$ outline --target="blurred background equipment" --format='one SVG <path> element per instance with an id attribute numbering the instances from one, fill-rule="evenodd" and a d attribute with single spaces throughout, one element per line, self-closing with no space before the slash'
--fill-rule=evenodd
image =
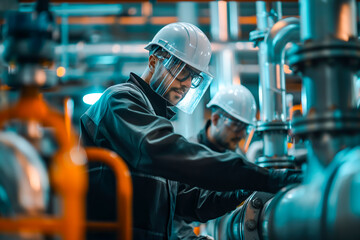
<path id="1" fill-rule="evenodd" d="M 86 153 L 91 161 L 95 160 L 108 163 L 114 171 L 119 182 L 117 189 L 119 217 L 117 223 L 86 223 L 85 203 L 87 187 L 86 159 L 85 152 L 78 143 L 78 136 L 72 128 L 71 120 L 73 113 L 73 102 L 71 98 L 64 98 L 64 116 L 46 103 L 40 89 L 56 86 L 58 79 L 55 74 L 55 61 L 56 30 L 53 16 L 49 11 L 49 4 L 47 0 L 38 0 L 32 12 L 6 11 L 3 32 L 4 41 L 3 48 L 3 59 L 7 63 L 8 71 L 3 74 L 6 85 L 2 85 L 2 92 L 10 87 L 14 90 L 19 89 L 21 94 L 16 101 L 10 100 L 3 103 L 0 112 L 0 126 L 2 130 L 0 134 L 0 239 L 44 239 L 61 237 L 68 240 L 72 239 L 77 240 L 85 238 L 85 228 L 110 231 L 117 231 L 119 238 L 128 240 L 132 239 L 131 230 L 131 216 L 132 186 L 128 168 L 116 154 L 103 149 L 87 149 Z"/>
<path id="2" fill-rule="evenodd" d="M 57 234 L 66 239 L 81 239 L 84 235 L 85 210 L 83 206 L 86 190 L 85 155 L 78 151 L 74 152 L 78 147 L 76 135 L 66 131 L 64 119 L 61 115 L 48 106 L 39 90 L 43 87 L 49 87 L 55 85 L 57 79 L 54 73 L 54 32 L 55 26 L 52 15 L 48 10 L 48 0 L 38 0 L 33 13 L 23 13 L 16 11 L 7 11 L 3 30 L 4 42 L 3 58 L 8 64 L 8 71 L 4 76 L 7 86 L 20 89 L 20 97 L 15 103 L 11 103 L 0 111 L 0 124 L 3 129 L 1 145 L 2 155 L 0 159 L 2 172 L 1 186 L 4 203 L 0 220 L 0 232 L 6 232 L 6 235 L 0 234 L 3 239 L 43 239 L 46 234 Z M 43 139 L 46 135 L 42 135 L 41 126 L 53 129 L 53 135 L 57 144 L 49 162 L 45 161 L 46 156 L 41 154 L 46 152 L 41 144 Z M 17 134 L 25 133 L 26 139 Z M 50 205 L 53 200 L 56 205 Z"/>
<path id="3" fill-rule="evenodd" d="M 304 170 L 305 180 L 302 185 L 289 187 L 275 195 L 256 192 L 240 207 L 232 213 L 209 224 L 206 233 L 221 239 L 360 239 L 360 196 L 358 191 L 360 183 L 360 118 L 359 114 L 360 96 L 359 64 L 360 50 L 358 39 L 359 17 L 359 1 L 352 0 L 248 1 L 200 1 L 196 2 L 166 1 L 111 1 L 81 0 L 62 1 L 2 0 L 0 6 L 0 108 L 0 124 L 3 130 L 0 135 L 0 239 L 43 239 L 54 232 L 66 239 L 83 239 L 85 228 L 118 230 L 123 239 L 130 239 L 131 213 L 127 212 L 117 223 L 86 223 L 83 204 L 86 192 L 85 155 L 74 155 L 73 149 L 78 146 L 77 138 L 79 118 L 107 87 L 127 80 L 129 72 L 142 73 L 146 66 L 148 55 L 144 48 L 159 29 L 172 22 L 182 21 L 195 24 L 210 38 L 213 55 L 209 70 L 216 78 L 191 116 L 179 111 L 173 122 L 176 131 L 188 137 L 199 131 L 212 113 L 204 107 L 218 90 L 240 84 L 246 86 L 255 97 L 258 113 L 257 131 L 247 153 L 249 160 L 269 168 L 295 168 Z M 120 186 L 118 198 L 120 207 L 130 209 L 131 189 L 127 186 Z M 110 153 L 98 149 L 88 154 L 91 161 L 101 160 L 97 153 L 111 162 L 120 161 Z M 58 215 L 62 211 L 61 218 L 49 218 L 45 221 L 39 216 Z M 4 235 L 2 231 L 9 231 L 18 234 Z M 26 231 L 19 234 L 20 226 L 25 226 Z"/>

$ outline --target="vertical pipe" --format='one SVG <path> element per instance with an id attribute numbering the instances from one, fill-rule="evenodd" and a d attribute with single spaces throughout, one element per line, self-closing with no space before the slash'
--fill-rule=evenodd
<path id="1" fill-rule="evenodd" d="M 266 37 L 267 51 L 267 69 L 268 73 L 266 76 L 268 78 L 265 84 L 267 84 L 266 88 L 267 92 L 270 96 L 269 97 L 273 99 L 272 106 L 267 106 L 274 111 L 273 112 L 272 115 L 268 116 L 268 121 L 286 121 L 286 100 L 285 77 L 284 69 L 285 59 L 285 47 L 287 43 L 292 42 L 297 42 L 300 40 L 299 29 L 299 20 L 296 18 L 288 18 L 281 20 L 274 25 L 269 33 Z M 265 100 L 269 102 L 270 98 Z"/>
<path id="2" fill-rule="evenodd" d="M 69 33 L 68 16 L 65 12 L 61 17 L 61 44 L 62 48 L 61 61 L 61 66 L 65 68 L 65 71 L 69 70 L 68 69 L 68 51 L 69 37 Z M 63 80 L 66 80 L 67 76 L 66 75 L 62 76 Z M 68 4 L 64 2 L 63 7 L 66 8 Z"/>
<path id="3" fill-rule="evenodd" d="M 322 240 L 349 239 L 360 239 L 360 226 L 359 211 L 355 204 L 359 202 L 359 195 L 354 193 L 359 184 L 360 170 L 359 164 L 360 138 L 360 114 L 356 106 L 354 86 L 355 72 L 358 68 L 360 61 L 360 45 L 357 39 L 355 0 L 303 0 L 300 5 L 301 27 L 301 38 L 302 44 L 294 50 L 289 60 L 292 65 L 302 73 L 303 80 L 302 99 L 303 117 L 299 117 L 293 121 L 293 131 L 295 135 L 306 138 L 308 164 L 303 184 L 286 192 L 277 195 L 264 212 L 262 223 L 262 234 L 264 239 L 318 239 Z M 295 213 L 292 209 L 299 209 Z"/>
<path id="4" fill-rule="evenodd" d="M 261 40 L 259 46 L 260 83 L 259 87 L 261 88 L 259 91 L 261 98 L 260 100 L 261 120 L 265 122 L 278 121 L 286 121 L 285 111 L 285 78 L 283 72 L 284 56 L 282 50 L 284 49 L 280 49 L 274 54 L 272 54 L 273 48 L 268 44 L 272 44 L 273 39 L 267 42 Z M 259 31 L 268 32 L 274 24 L 269 15 L 267 3 L 259 1 L 256 2 L 257 16 L 257 26 Z M 279 93 L 281 97 L 276 97 Z M 281 13 L 281 6 L 279 11 Z M 280 29 L 283 26 L 279 26 Z"/>
<path id="5" fill-rule="evenodd" d="M 280 20 L 283 18 L 282 7 L 282 3 L 283 2 L 279 1 L 275 3 L 275 7 L 274 7 L 276 10 L 277 15 L 277 19 Z"/>
<path id="6" fill-rule="evenodd" d="M 356 23 L 355 19 L 356 17 L 356 3 L 352 0 L 329 0 L 325 1 L 313 0 L 301 1 L 300 9 L 301 23 L 302 21 L 301 37 L 303 41 L 311 40 L 312 41 L 321 41 L 326 39 L 329 37 L 345 41 L 357 36 Z"/>
<path id="7" fill-rule="evenodd" d="M 281 4 L 277 3 L 275 6 L 279 13 L 275 14 L 268 2 L 256 1 L 257 19 L 257 23 L 258 29 L 252 33 L 259 46 L 259 50 L 258 54 L 260 71 L 259 85 L 260 109 L 260 121 L 258 124 L 258 131 L 263 132 L 264 151 L 264 155 L 256 161 L 259 165 L 269 167 L 293 167 L 293 157 L 288 156 L 287 145 L 287 136 L 288 124 L 286 121 L 286 104 L 285 75 L 283 69 L 285 55 L 284 51 L 286 43 L 297 40 L 299 35 L 298 27 L 299 29 L 298 19 L 292 18 L 282 20 L 274 25 L 274 22 L 281 13 Z"/>
<path id="8" fill-rule="evenodd" d="M 260 70 L 259 75 L 259 97 L 260 115 L 261 121 L 267 121 L 267 120 L 271 114 L 268 112 L 272 109 L 264 105 L 267 103 L 264 99 L 270 99 L 267 97 L 265 81 L 267 69 L 266 70 L 267 58 L 266 54 L 267 50 L 267 44 L 263 41 L 259 41 L 259 47 L 258 58 Z M 256 11 L 257 27 L 258 31 L 266 32 L 270 28 L 268 19 L 269 15 L 267 9 L 266 2 L 260 1 L 256 1 Z"/>
<path id="9" fill-rule="evenodd" d="M 316 66 L 312 66 L 305 69 L 304 74 L 303 94 L 302 98 L 304 99 L 303 107 L 305 115 L 309 115 L 309 111 L 323 112 L 338 108 L 342 110 L 350 109 L 356 106 L 356 98 L 353 91 L 355 74 L 353 70 L 338 64 L 323 63 Z M 307 0 L 302 2 L 300 11 L 302 24 L 301 37 L 303 42 L 309 41 L 316 42 L 326 41 L 330 39 L 333 41 L 342 41 L 347 42 L 357 38 L 356 19 L 356 8 L 355 1 L 348 0 L 334 1 L 336 0 L 325 1 L 313 1 Z M 317 9 L 323 9 L 319 12 Z"/>
<path id="10" fill-rule="evenodd" d="M 229 10 L 229 33 L 230 39 L 236 40 L 239 38 L 240 34 L 240 27 L 238 19 L 238 11 L 239 11 L 238 7 L 239 3 L 231 1 L 227 3 Z"/>
<path id="11" fill-rule="evenodd" d="M 265 30 L 272 26 L 269 25 L 268 17 L 269 15 L 267 9 L 267 3 L 263 1 L 257 1 L 256 4 L 256 12 L 257 26 L 258 30 Z"/>
<path id="12" fill-rule="evenodd" d="M 345 130 L 350 121 L 357 122 L 356 117 L 352 120 L 348 117 L 342 117 L 351 114 L 356 107 L 356 97 L 355 82 L 356 76 L 354 63 L 358 62 L 359 55 L 359 50 L 354 39 L 357 39 L 356 18 L 356 2 L 353 0 L 340 0 L 342 1 L 330 0 L 325 2 L 318 0 L 303 0 L 300 11 L 302 24 L 301 35 L 305 55 L 300 56 L 311 65 L 304 67 L 299 63 L 303 76 L 302 101 L 303 112 L 305 117 L 304 134 L 308 134 L 312 128 L 316 127 L 321 135 L 317 137 L 310 136 L 309 141 L 310 152 L 316 155 L 309 156 L 310 159 L 318 159 L 322 164 L 326 165 L 330 164 L 336 153 L 346 146 L 359 144 L 356 141 L 350 142 L 343 137 L 349 134 Z M 354 133 L 359 130 L 359 126 L 352 127 Z M 310 55 L 323 56 L 323 58 L 315 59 Z M 306 119 L 314 118 L 319 120 L 310 122 Z M 329 128 L 325 129 L 326 124 Z M 338 133 L 334 134 L 335 129 Z M 328 134 L 329 130 L 333 133 Z"/>
<path id="13" fill-rule="evenodd" d="M 66 128 L 65 130 L 67 134 L 69 139 L 70 139 L 72 131 L 72 121 L 74 110 L 74 102 L 72 98 L 70 97 L 66 97 L 64 100 L 64 119 Z"/>
<path id="14" fill-rule="evenodd" d="M 219 42 L 220 49 L 214 55 L 215 64 L 216 68 L 215 73 L 216 78 L 213 82 L 210 88 L 210 94 L 212 98 L 219 89 L 229 87 L 234 84 L 238 84 L 240 81 L 239 73 L 236 70 L 236 56 L 234 51 L 228 47 L 227 43 L 238 40 L 239 33 L 238 14 L 238 3 L 234 2 L 218 1 L 216 2 L 210 2 L 210 10 L 211 24 L 210 28 L 211 36 L 214 41 Z"/>

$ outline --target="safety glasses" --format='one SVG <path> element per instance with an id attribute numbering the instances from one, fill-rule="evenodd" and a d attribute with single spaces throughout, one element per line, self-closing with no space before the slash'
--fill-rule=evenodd
<path id="1" fill-rule="evenodd" d="M 221 117 L 225 119 L 225 124 L 233 130 L 237 132 L 239 132 L 245 130 L 246 130 L 246 132 L 250 131 L 249 125 L 250 127 L 250 125 L 224 114 L 220 114 Z"/>
<path id="2" fill-rule="evenodd" d="M 171 55 L 166 53 L 167 55 L 163 56 L 162 54 L 156 54 L 156 57 L 164 62 L 165 67 L 172 77 L 181 82 L 184 82 L 190 78 L 191 78 L 191 88 L 198 88 L 204 79 L 203 76 L 198 73 L 190 68 L 189 66 L 185 65 L 182 61 Z"/>
<path id="3" fill-rule="evenodd" d="M 190 78 L 191 78 L 191 88 L 196 88 L 202 83 L 203 79 L 203 77 L 199 74 L 195 72 L 195 71 L 191 69 L 187 66 L 185 66 L 183 70 L 181 72 L 177 77 L 176 79 L 181 82 L 183 82 Z M 171 74 L 171 71 L 172 70 L 168 69 L 170 72 Z"/>

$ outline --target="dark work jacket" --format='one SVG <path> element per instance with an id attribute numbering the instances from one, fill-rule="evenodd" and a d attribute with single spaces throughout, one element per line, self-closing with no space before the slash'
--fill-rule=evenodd
<path id="1" fill-rule="evenodd" d="M 213 205 L 210 205 L 206 210 L 213 213 L 213 218 L 219 217 L 235 209 L 240 203 L 244 201 L 249 197 L 252 192 L 250 191 L 221 192 L 215 192 L 207 190 L 201 190 L 201 195 L 204 196 L 210 195 L 217 196 L 217 203 L 213 203 Z M 173 223 L 172 234 L 170 240 L 205 240 L 209 238 L 202 236 L 198 236 L 194 233 L 193 228 L 190 224 L 185 221 L 186 218 L 175 215 Z M 189 142 L 190 141 L 202 144 L 208 147 L 212 150 L 218 152 L 224 152 L 228 150 L 218 146 L 209 141 L 206 133 L 211 124 L 211 120 L 208 120 L 204 128 L 200 130 L 196 136 L 189 138 Z M 212 206 L 216 209 L 210 209 Z M 220 208 L 217 206 L 221 206 Z"/>
<path id="2" fill-rule="evenodd" d="M 171 233 L 172 221 L 176 207 L 178 216 L 183 216 L 189 221 L 205 221 L 212 217 L 213 212 L 206 211 L 207 205 L 215 201 L 212 195 L 199 199 L 199 192 L 195 187 L 188 191 L 186 187 L 179 186 L 178 182 L 207 189 L 219 191 L 230 191 L 238 189 L 248 189 L 273 192 L 277 190 L 273 188 L 269 171 L 248 162 L 232 152 L 218 153 L 203 145 L 187 141 L 183 136 L 175 133 L 172 125 L 169 120 L 174 114 L 169 108 L 167 101 L 158 95 L 138 76 L 131 74 L 128 82 L 110 87 L 103 94 L 100 99 L 81 116 L 81 139 L 86 146 L 96 146 L 106 148 L 114 151 L 124 159 L 131 172 L 133 184 L 133 240 L 168 239 Z M 89 172 L 90 180 L 87 208 L 87 218 L 94 220 L 115 220 L 115 188 L 114 177 L 107 167 L 99 164 L 90 166 Z M 103 236 L 97 239 L 105 239 Z"/>

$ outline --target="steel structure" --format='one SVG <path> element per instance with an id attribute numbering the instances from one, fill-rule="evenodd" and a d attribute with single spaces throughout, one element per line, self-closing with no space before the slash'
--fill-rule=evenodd
<path id="1" fill-rule="evenodd" d="M 302 101 L 303 116 L 294 117 L 292 125 L 294 135 L 304 139 L 307 144 L 307 166 L 303 183 L 297 186 L 290 186 L 273 197 L 262 193 L 255 193 L 245 201 L 244 205 L 229 215 L 216 221 L 213 233 L 219 239 L 266 239 L 270 240 L 305 239 L 321 239 L 325 240 L 346 239 L 360 239 L 360 233 L 359 183 L 360 175 L 360 113 L 356 105 L 355 82 L 355 72 L 359 69 L 360 51 L 360 45 L 357 38 L 356 21 L 356 8 L 354 0 L 332 0 L 328 1 L 316 0 L 302 0 L 301 5 L 300 22 L 301 28 L 300 35 L 301 43 L 292 49 L 289 60 L 294 70 L 302 73 L 303 80 Z M 266 110 L 271 112 L 274 108 L 267 106 Z M 284 26 L 286 30 L 286 21 L 279 21 Z M 270 67 L 273 61 L 265 61 Z M 285 41 L 286 37 L 278 38 Z M 294 34 L 299 30 L 292 30 Z M 274 138 L 270 141 L 275 144 Z"/>

